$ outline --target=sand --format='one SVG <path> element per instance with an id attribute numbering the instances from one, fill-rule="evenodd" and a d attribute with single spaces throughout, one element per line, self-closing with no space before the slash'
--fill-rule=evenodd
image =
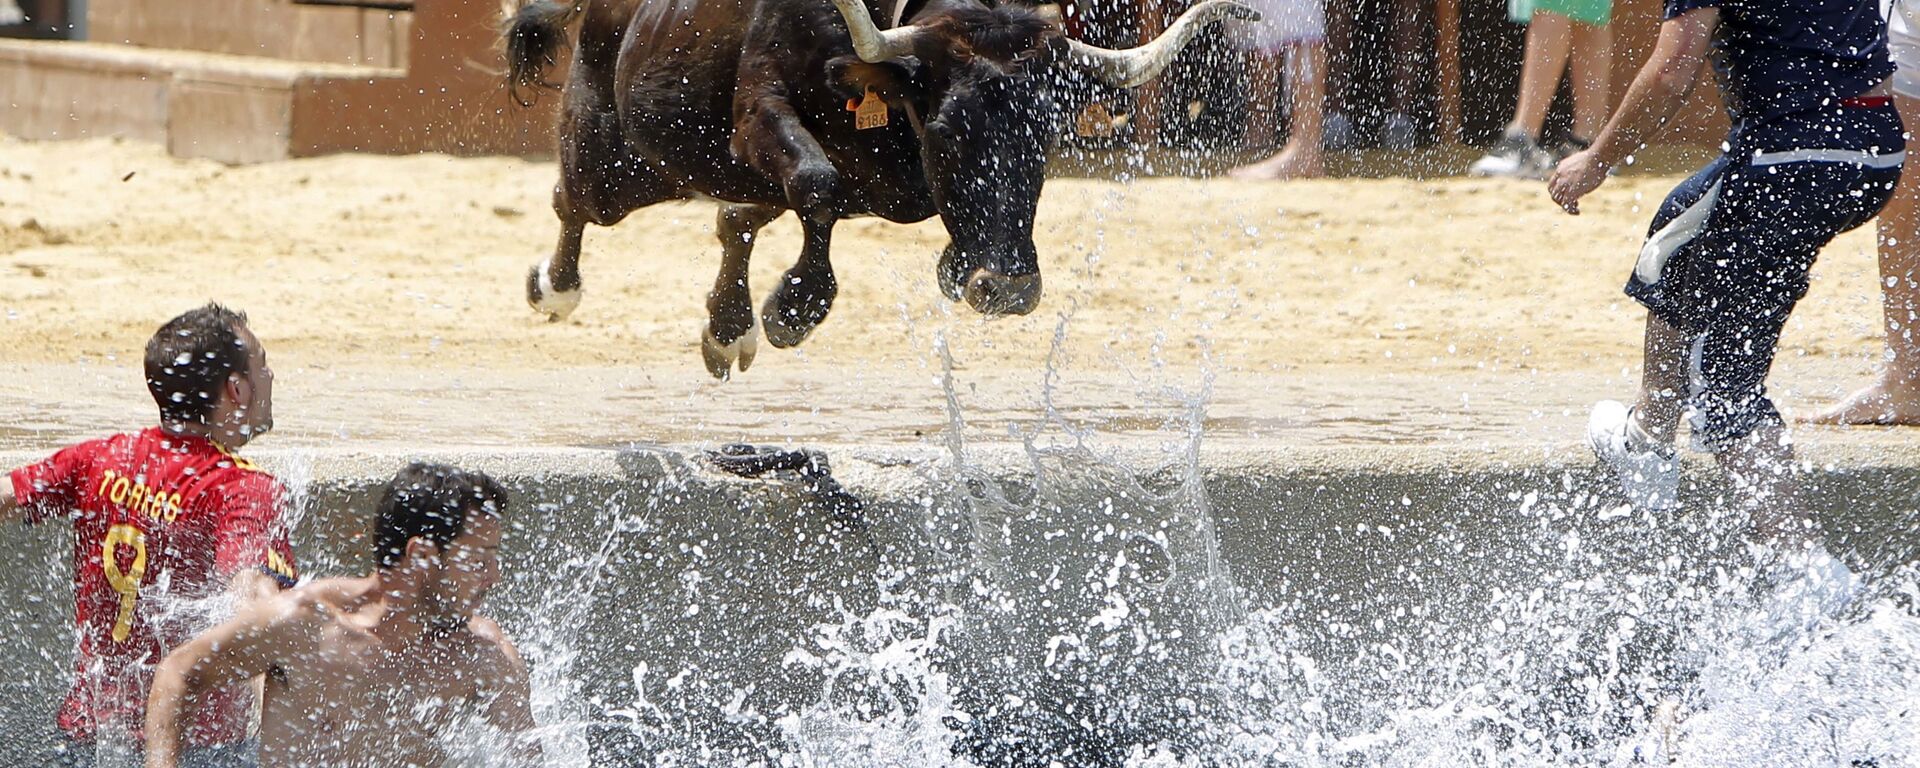
<path id="1" fill-rule="evenodd" d="M 211 298 L 248 311 L 286 388 L 329 371 L 400 380 L 426 397 L 466 375 L 565 379 L 567 371 L 629 370 L 619 387 L 688 392 L 689 408 L 725 412 L 736 395 L 779 399 L 778 387 L 885 371 L 922 384 L 938 369 L 937 338 L 974 382 L 1009 376 L 1039 382 L 1058 331 L 1061 368 L 1119 379 L 1207 368 L 1255 393 L 1263 380 L 1410 382 L 1537 374 L 1601 377 L 1623 387 L 1636 367 L 1642 312 L 1618 292 L 1653 209 L 1677 177 L 1633 174 L 1612 180 L 1573 218 L 1552 207 L 1539 183 L 1503 180 L 1383 178 L 1261 183 L 1222 179 L 1052 180 L 1036 226 L 1047 296 L 1034 316 L 988 321 L 942 297 L 934 282 L 934 261 L 945 236 L 937 221 L 907 227 L 869 219 L 841 223 L 834 244 L 841 290 L 832 315 L 797 352 L 763 347 L 754 369 L 724 384 L 710 383 L 698 355 L 705 296 L 718 261 L 711 203 L 666 204 L 637 212 L 616 229 L 589 229 L 584 258 L 585 301 L 569 321 L 551 324 L 523 303 L 526 269 L 550 250 L 557 226 L 548 206 L 555 165 L 513 158 L 339 156 L 241 167 L 172 158 L 156 145 L 100 140 L 44 144 L 0 139 L 0 365 L 17 372 L 64 366 L 127 368 L 161 319 Z M 1871 234 L 1862 229 L 1829 247 L 1784 339 L 1778 379 L 1862 380 L 1880 353 Z M 798 226 L 789 215 L 767 229 L 752 274 L 760 297 L 798 252 Z"/>

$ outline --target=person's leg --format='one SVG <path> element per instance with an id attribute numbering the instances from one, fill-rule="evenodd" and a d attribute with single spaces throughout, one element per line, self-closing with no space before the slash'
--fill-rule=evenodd
<path id="1" fill-rule="evenodd" d="M 1572 23 L 1566 15 L 1535 8 L 1531 13 L 1518 97 L 1514 113 L 1499 142 L 1468 168 L 1469 175 L 1520 178 L 1544 178 L 1552 169 L 1552 156 L 1540 148 L 1539 141 L 1547 112 L 1555 94 L 1568 59 Z"/>
<path id="2" fill-rule="evenodd" d="M 1364 41 L 1354 33 L 1357 19 L 1367 17 L 1380 0 L 1329 0 L 1324 4 L 1325 18 L 1324 32 L 1326 65 L 1323 77 L 1325 84 L 1323 104 L 1323 148 L 1330 150 L 1350 150 L 1358 147 L 1359 141 L 1346 97 L 1358 75 L 1352 63 L 1365 60 L 1360 50 Z"/>
<path id="3" fill-rule="evenodd" d="M 1633 408 L 1634 426 L 1659 447 L 1671 448 L 1689 391 L 1688 362 L 1691 339 L 1686 333 L 1650 311 L 1647 316 L 1643 346 L 1642 386 Z"/>
<path id="4" fill-rule="evenodd" d="M 1282 97 L 1281 88 L 1283 61 L 1281 56 L 1258 51 L 1248 54 L 1248 109 L 1244 140 L 1248 148 L 1264 149 L 1273 145 L 1279 132 L 1279 104 Z"/>
<path id="5" fill-rule="evenodd" d="M 1354 33 L 1356 16 L 1372 13 L 1372 5 L 1380 0 L 1328 0 L 1325 4 L 1325 46 L 1327 64 L 1324 78 L 1327 84 L 1325 91 L 1324 108 L 1327 113 L 1344 113 L 1347 109 L 1343 87 L 1352 83 L 1355 77 L 1352 64 L 1359 55 L 1357 49 L 1359 42 Z"/>
<path id="6" fill-rule="evenodd" d="M 1324 116 L 1325 48 L 1320 40 L 1289 45 L 1286 60 L 1285 77 L 1289 98 L 1289 136 L 1281 151 L 1267 160 L 1233 169 L 1230 174 L 1238 178 L 1275 180 L 1324 176 L 1322 120 Z"/>
<path id="7" fill-rule="evenodd" d="M 1658 209 L 1626 287 L 1627 294 L 1647 307 L 1642 386 L 1633 407 L 1614 401 L 1597 402 L 1589 419 L 1587 438 L 1598 459 L 1614 472 L 1621 492 L 1633 507 L 1661 512 L 1678 505 L 1679 465 L 1673 443 L 1684 400 L 1691 394 L 1689 357 L 1694 352 L 1693 308 L 1699 294 L 1689 283 L 1692 264 L 1704 258 L 1707 228 L 1719 202 L 1727 158 L 1721 157 L 1675 187 Z"/>
<path id="8" fill-rule="evenodd" d="M 1382 132 L 1382 145 L 1390 149 L 1410 149 L 1419 142 L 1419 131 L 1413 118 L 1420 96 L 1425 93 L 1427 66 L 1426 28 L 1430 4 L 1422 0 L 1391 0 L 1392 31 L 1390 45 L 1392 60 L 1392 77 L 1389 83 L 1388 113 Z"/>
<path id="9" fill-rule="evenodd" d="M 1714 257 L 1692 261 L 1694 292 L 1704 298 L 1701 335 L 1692 354 L 1693 392 L 1691 421 L 1696 442 L 1716 453 L 1737 489 L 1750 503 L 1753 532 L 1761 543 L 1804 541 L 1804 524 L 1800 519 L 1793 451 L 1782 420 L 1764 387 L 1783 326 L 1808 287 L 1808 276 L 1818 253 L 1837 235 L 1862 224 L 1877 213 L 1892 194 L 1898 169 L 1873 169 L 1849 163 L 1789 162 L 1762 166 L 1750 165 L 1727 173 L 1721 207 L 1715 210 L 1705 251 Z"/>
<path id="10" fill-rule="evenodd" d="M 1579 55 L 1571 57 L 1571 72 L 1574 100 L 1573 137 L 1583 145 L 1591 142 L 1603 128 L 1610 114 L 1609 107 L 1611 83 L 1612 36 L 1609 24 L 1595 25 L 1575 22 L 1571 27 L 1571 50 Z"/>
<path id="11" fill-rule="evenodd" d="M 1321 41 L 1308 41 L 1291 47 L 1287 59 L 1286 78 L 1289 95 L 1289 136 L 1282 155 L 1291 154 L 1301 159 L 1298 166 L 1307 175 L 1320 175 L 1327 64 L 1325 46 Z"/>
<path id="12" fill-rule="evenodd" d="M 1528 28 L 1518 99 L 1513 117 L 1507 127 L 1507 131 L 1522 133 L 1537 142 L 1543 127 L 1546 115 L 1557 90 L 1568 60 L 1573 23 L 1566 17 L 1554 12 L 1535 11 Z"/>
<path id="13" fill-rule="evenodd" d="M 1811 419 L 1814 423 L 1920 425 L 1920 328 L 1914 327 L 1920 323 L 1920 169 L 1912 169 L 1901 177 L 1892 200 L 1883 209 L 1877 223 L 1879 269 L 1881 281 L 1886 360 L 1878 380 Z M 1920 127 L 1920 99 L 1897 94 L 1894 100 L 1910 135 Z"/>

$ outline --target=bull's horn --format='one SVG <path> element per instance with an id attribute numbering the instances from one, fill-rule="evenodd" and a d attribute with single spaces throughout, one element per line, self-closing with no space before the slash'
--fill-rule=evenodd
<path id="1" fill-rule="evenodd" d="M 887 61 L 911 54 L 913 49 L 913 40 L 919 30 L 912 25 L 888 30 L 881 30 L 875 25 L 863 0 L 833 0 L 834 4 L 846 22 L 856 54 L 865 62 L 876 63 Z"/>
<path id="2" fill-rule="evenodd" d="M 1069 40 L 1069 61 L 1110 85 L 1130 88 L 1140 86 L 1160 75 L 1174 60 L 1182 49 L 1204 28 L 1213 22 L 1230 19 L 1257 21 L 1261 17 L 1258 11 L 1231 0 L 1206 0 L 1186 11 L 1163 33 L 1149 43 L 1131 49 L 1112 50 L 1086 44 L 1076 40 Z M 839 3 L 855 0 L 835 0 Z"/>

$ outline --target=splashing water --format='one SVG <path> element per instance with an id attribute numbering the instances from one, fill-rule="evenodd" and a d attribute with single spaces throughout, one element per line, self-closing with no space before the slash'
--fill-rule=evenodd
<path id="1" fill-rule="evenodd" d="M 489 603 L 532 664 L 536 713 L 548 765 L 931 766 L 1328 766 L 1911 765 L 1920 748 L 1920 577 L 1912 567 L 1868 569 L 1864 589 L 1848 606 L 1781 631 L 1765 579 L 1738 535 L 1740 514 L 1711 505 L 1660 519 L 1613 505 L 1593 473 L 1549 469 L 1415 477 L 1363 468 L 1347 474 L 1202 458 L 1208 380 L 1191 392 L 1143 387 L 1142 399 L 1170 415 L 1157 463 L 1111 447 L 1053 409 L 1054 365 L 1048 365 L 1041 419 L 1016 430 L 1017 446 L 971 446 L 952 357 L 936 338 L 951 424 L 938 460 L 841 478 L 870 502 L 858 521 L 837 517 L 786 485 L 725 480 L 677 453 L 638 447 L 619 454 L 626 476 L 552 481 L 521 489 L 505 580 Z M 444 733 L 456 765 L 495 766 L 507 750 L 477 722 Z M 342 542 L 327 515 L 302 519 L 307 540 Z M 310 459 L 283 473 L 297 493 L 314 496 Z M 359 561 L 314 557 L 307 573 L 355 572 Z M 180 602 L 182 619 L 209 621 L 221 606 Z M 63 670 L 66 648 L 42 643 L 39 666 Z M 23 626 L 19 604 L 0 623 Z M 1863 551 L 1875 541 L 1834 539 Z"/>
<path id="2" fill-rule="evenodd" d="M 1709 508 L 1664 521 L 1610 505 L 1586 475 L 1527 473 L 1480 488 L 1428 488 L 1420 500 L 1388 489 L 1253 494 L 1209 474 L 1200 460 L 1206 385 L 1195 396 L 1161 393 L 1177 414 L 1167 466 L 1133 469 L 1053 412 L 1021 432 L 1018 468 L 997 467 L 964 441 L 964 413 L 945 346 L 939 342 L 952 427 L 944 460 L 917 471 L 916 493 L 868 508 L 865 526 L 832 525 L 777 488 L 700 512 L 695 531 L 674 531 L 654 513 L 700 502 L 699 469 L 679 459 L 658 458 L 659 486 L 618 491 L 594 514 L 592 526 L 615 534 L 553 569 L 516 623 L 534 660 L 550 764 L 835 766 L 1588 765 L 1904 765 L 1918 747 L 1920 630 L 1911 569 L 1879 575 L 1847 609 L 1784 636 L 1771 625 L 1733 513 Z M 798 544 L 782 563 L 736 542 L 770 532 Z M 631 604 L 635 579 L 675 595 Z M 645 624 L 639 631 L 603 631 L 621 622 Z"/>

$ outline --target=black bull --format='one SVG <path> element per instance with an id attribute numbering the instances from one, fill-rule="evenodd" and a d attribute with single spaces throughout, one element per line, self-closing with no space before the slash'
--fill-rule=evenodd
<path id="1" fill-rule="evenodd" d="M 1137 86 L 1157 76 L 1202 28 L 1221 18 L 1257 19 L 1253 11 L 1227 0 L 1207 0 L 1186 12 L 1159 39 L 1138 48 L 1113 52 L 1065 38 L 1055 5 L 987 7 L 978 0 L 908 0 L 902 22 L 880 30 L 862 0 L 540 0 L 518 8 L 505 29 L 512 87 L 538 85 L 577 15 L 580 28 L 560 125 L 561 176 L 553 200 L 562 229 L 554 254 L 531 271 L 526 289 L 531 306 L 559 320 L 578 304 L 581 286 L 578 262 L 585 225 L 613 226 L 634 210 L 667 200 L 704 196 L 723 201 L 716 226 L 724 257 L 707 303 L 710 315 L 702 343 L 706 366 L 717 378 L 750 366 L 758 333 L 746 276 L 757 231 L 786 210 L 796 211 L 804 230 L 803 252 L 766 301 L 760 317 L 768 340 L 777 347 L 796 346 L 826 317 L 838 289 L 828 253 L 833 224 L 847 216 L 876 215 L 902 224 L 940 215 L 950 236 L 937 270 L 942 291 L 988 315 L 1031 313 L 1042 286 L 1031 232 L 1050 149 L 1063 121 L 1050 95 L 1066 76 L 1087 76 L 1120 87 Z M 846 104 L 869 97 L 885 101 L 886 124 L 861 129 Z"/>

